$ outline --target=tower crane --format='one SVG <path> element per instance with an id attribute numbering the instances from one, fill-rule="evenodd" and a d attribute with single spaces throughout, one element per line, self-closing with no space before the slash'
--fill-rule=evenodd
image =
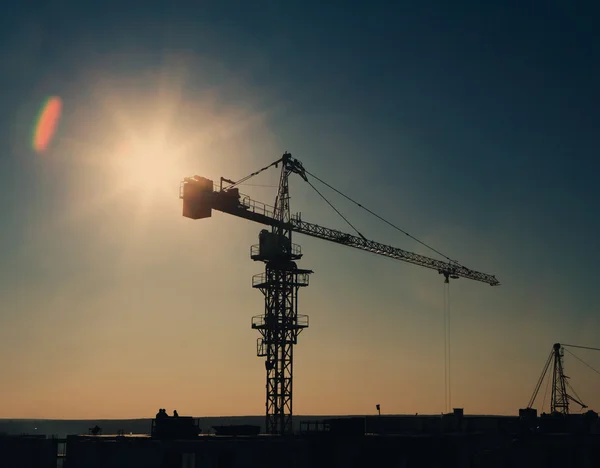
<path id="1" fill-rule="evenodd" d="M 357 236 L 304 221 L 299 214 L 292 215 L 290 211 L 289 175 L 296 174 L 318 191 L 309 180 L 309 176 L 321 180 L 304 169 L 303 164 L 287 152 L 276 161 L 236 182 L 222 177 L 218 187 L 210 180 L 199 176 L 187 177 L 181 182 L 180 197 L 183 201 L 183 216 L 195 220 L 211 217 L 212 209 L 271 227 L 270 231 L 263 229 L 259 235 L 259 244 L 251 246 L 250 255 L 252 260 L 263 262 L 265 266 L 264 272 L 253 276 L 251 285 L 262 292 L 265 298 L 264 314 L 252 317 L 252 328 L 258 330 L 261 336 L 257 342 L 257 356 L 265 357 L 266 379 L 266 432 L 272 434 L 286 434 L 292 431 L 292 402 L 293 348 L 301 331 L 309 326 L 308 316 L 298 314 L 298 292 L 300 288 L 308 286 L 311 270 L 298 268 L 297 261 L 302 258 L 301 246 L 292 243 L 292 233 L 299 233 L 438 271 L 447 282 L 451 279 L 466 278 L 495 286 L 500 284 L 494 276 L 469 269 L 452 260 L 438 260 L 370 240 L 357 231 Z M 237 186 L 269 168 L 281 167 L 278 191 L 274 206 L 268 206 L 241 194 Z"/>

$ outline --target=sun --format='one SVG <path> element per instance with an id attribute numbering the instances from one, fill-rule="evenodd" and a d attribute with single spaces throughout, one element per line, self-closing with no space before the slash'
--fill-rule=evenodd
<path id="1" fill-rule="evenodd" d="M 124 142 L 115 157 L 119 178 L 124 189 L 133 191 L 140 194 L 149 195 L 158 192 L 164 193 L 165 191 L 172 192 L 182 177 L 180 158 L 176 147 L 170 146 L 163 141 L 157 140 L 150 140 L 145 142 L 131 141 Z"/>

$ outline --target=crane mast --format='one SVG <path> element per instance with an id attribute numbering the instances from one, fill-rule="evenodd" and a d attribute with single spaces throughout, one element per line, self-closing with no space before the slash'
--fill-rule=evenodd
<path id="1" fill-rule="evenodd" d="M 264 314 L 252 317 L 252 328 L 258 330 L 261 335 L 257 343 L 257 356 L 265 357 L 266 379 L 266 431 L 271 434 L 284 434 L 292 432 L 293 348 L 301 331 L 308 326 L 308 316 L 298 314 L 298 289 L 308 285 L 310 270 L 299 269 L 296 263 L 302 256 L 300 246 L 292 243 L 292 231 L 290 223 L 289 190 L 288 175 L 299 170 L 299 166 L 294 165 L 287 152 L 283 157 L 279 187 L 275 205 L 274 218 L 277 222 L 273 224 L 271 232 L 264 230 L 259 234 L 259 244 L 251 248 L 251 259 L 265 263 L 265 273 L 253 276 L 253 287 L 258 289 L 263 293 L 265 300 Z"/>
<path id="2" fill-rule="evenodd" d="M 298 292 L 300 288 L 308 286 L 311 270 L 297 268 L 297 261 L 301 259 L 302 253 L 299 245 L 292 243 L 292 232 L 302 234 L 436 270 L 445 277 L 446 283 L 450 279 L 467 278 L 495 286 L 500 284 L 494 276 L 469 269 L 455 262 L 438 260 L 366 239 L 361 235 L 357 236 L 303 221 L 299 214 L 292 215 L 290 211 L 289 177 L 293 172 L 307 181 L 307 174 L 301 163 L 286 152 L 281 158 L 264 168 L 237 182 L 222 178 L 219 187 L 215 187 L 213 181 L 199 176 L 184 178 L 180 188 L 180 197 L 183 201 L 183 216 L 195 220 L 211 217 L 213 209 L 271 227 L 271 231 L 264 229 L 259 233 L 259 244 L 251 247 L 250 255 L 252 260 L 264 263 L 265 272 L 252 276 L 252 286 L 263 293 L 265 300 L 264 314 L 252 317 L 252 327 L 262 334 L 257 343 L 257 355 L 265 358 L 266 378 L 266 432 L 272 434 L 286 434 L 292 432 L 292 413 L 293 346 L 297 343 L 298 336 L 303 329 L 309 326 L 308 316 L 298 314 Z M 265 205 L 240 194 L 236 186 L 254 175 L 278 164 L 282 165 L 277 197 L 274 206 Z"/>

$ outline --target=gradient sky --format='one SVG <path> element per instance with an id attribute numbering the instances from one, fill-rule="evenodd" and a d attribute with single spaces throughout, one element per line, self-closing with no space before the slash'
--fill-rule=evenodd
<path id="1" fill-rule="evenodd" d="M 221 214 L 196 222 L 183 218 L 177 189 L 184 175 L 241 178 L 290 151 L 306 168 L 405 230 L 471 268 L 498 276 L 500 288 L 462 279 L 450 284 L 452 404 L 470 413 L 514 414 L 527 404 L 553 342 L 599 346 L 599 204 L 600 38 L 597 7 L 591 2 L 397 2 L 293 2 L 117 2 L 58 2 L 7 7 L 0 20 L 0 192 L 0 371 L 0 418 L 149 418 L 161 407 L 197 416 L 264 413 L 264 363 L 254 355 L 258 333 L 250 329 L 251 317 L 263 312 L 263 296 L 251 287 L 251 276 L 263 269 L 248 256 L 262 226 Z M 300 265 L 315 270 L 310 287 L 301 291 L 300 310 L 312 320 L 295 351 L 294 413 L 299 414 L 371 414 L 379 402 L 384 413 L 437 413 L 444 410 L 443 280 L 436 272 L 317 240 L 296 236 L 306 253 Z M 369 238 L 428 255 L 436 255 L 325 189 L 323 193 Z M 301 211 L 304 220 L 351 232 L 350 228 L 299 179 L 292 180 L 292 211 Z M 63 115 L 54 142 L 42 155 L 33 151 L 31 135 L 40 105 L 52 94 L 63 98 Z M 600 377 L 567 355 L 565 364 L 574 389 L 591 408 L 600 409 Z M 243 191 L 262 201 L 273 203 L 278 175 L 274 169 L 254 179 Z M 600 353 L 574 350 L 578 356 L 600 369 Z"/>

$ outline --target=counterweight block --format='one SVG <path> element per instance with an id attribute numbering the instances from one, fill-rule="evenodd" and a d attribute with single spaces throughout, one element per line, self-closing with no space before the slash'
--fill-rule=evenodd
<path id="1" fill-rule="evenodd" d="M 214 196 L 213 181 L 199 176 L 185 178 L 180 187 L 180 197 L 183 201 L 183 216 L 195 220 L 211 217 L 212 213 L 212 204 Z"/>

